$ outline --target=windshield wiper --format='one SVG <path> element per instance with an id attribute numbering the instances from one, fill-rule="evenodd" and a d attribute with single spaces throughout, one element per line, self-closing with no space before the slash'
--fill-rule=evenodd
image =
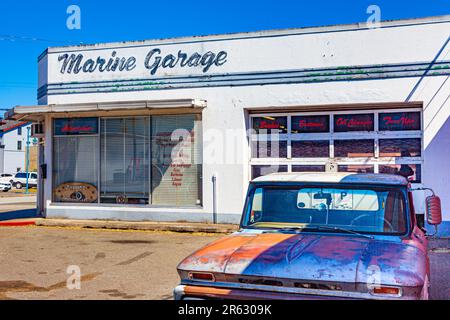
<path id="1" fill-rule="evenodd" d="M 344 232 L 367 238 L 372 239 L 374 239 L 374 237 L 370 235 L 364 234 L 357 232 L 356 231 L 338 227 L 320 226 L 316 226 L 318 227 L 307 227 L 303 229 L 309 230 L 328 231 L 335 231 Z"/>
<path id="2" fill-rule="evenodd" d="M 374 237 L 370 235 L 364 234 L 357 232 L 356 231 L 338 227 L 321 226 L 317 226 L 311 227 L 306 226 L 304 227 L 285 227 L 263 232 L 266 233 L 284 231 L 291 232 L 308 231 L 312 230 L 317 231 L 335 231 L 344 232 L 371 239 L 374 239 Z"/>
<path id="3" fill-rule="evenodd" d="M 270 230 L 264 230 L 263 233 L 276 233 L 281 231 L 292 232 L 297 232 L 301 231 L 306 228 L 304 227 L 284 227 L 280 228 L 274 228 Z"/>

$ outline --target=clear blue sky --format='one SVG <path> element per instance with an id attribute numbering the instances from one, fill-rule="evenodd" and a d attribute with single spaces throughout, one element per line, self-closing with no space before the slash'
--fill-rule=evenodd
<path id="1" fill-rule="evenodd" d="M 0 109 L 20 105 L 29 105 L 36 104 L 37 77 L 37 57 L 46 47 L 75 44 L 148 39 L 170 37 L 252 31 L 281 28 L 288 28 L 360 22 L 366 21 L 368 17 L 366 10 L 369 5 L 375 4 L 381 7 L 381 20 L 424 17 L 428 16 L 450 14 L 450 0 L 368 0 L 333 0 L 308 1 L 268 0 L 180 1 L 142 0 L 113 1 L 97 0 L 46 1 L 41 0 L 3 0 L 0 4 Z M 77 4 L 81 9 L 81 30 L 70 30 L 66 28 L 67 6 Z"/>

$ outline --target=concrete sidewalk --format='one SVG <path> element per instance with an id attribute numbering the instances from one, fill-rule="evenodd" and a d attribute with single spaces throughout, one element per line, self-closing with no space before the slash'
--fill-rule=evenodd
<path id="1" fill-rule="evenodd" d="M 0 206 L 3 205 L 18 204 L 35 203 L 36 201 L 36 195 L 32 195 L 28 196 L 21 196 L 13 197 L 15 196 L 9 197 L 0 197 Z"/>
<path id="2" fill-rule="evenodd" d="M 237 225 L 223 224 L 189 223 L 185 222 L 138 222 L 118 221 L 96 220 L 81 220 L 59 219 L 36 219 L 36 226 L 57 227 L 73 227 L 95 229 L 107 229 L 130 230 L 159 231 L 165 231 L 191 233 L 209 233 L 228 234 L 237 231 L 238 227 Z"/>

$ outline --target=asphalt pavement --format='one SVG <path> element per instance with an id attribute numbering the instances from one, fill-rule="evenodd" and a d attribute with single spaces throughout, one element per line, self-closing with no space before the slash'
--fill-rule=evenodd
<path id="1" fill-rule="evenodd" d="M 0 227 L 0 299 L 159 299 L 172 299 L 172 288 L 177 285 L 179 280 L 176 270 L 177 264 L 193 251 L 225 235 L 221 234 L 159 232 L 128 230 L 87 229 L 72 227 L 34 227 Z M 450 300 L 450 239 L 431 239 L 429 249 L 431 269 L 431 298 Z M 30 203 L 21 205 L 7 204 L 0 205 L 0 221 L 10 218 L 29 218 L 36 215 L 35 204 Z M 81 289 L 67 289 L 67 282 L 74 269 L 78 267 L 81 275 Z"/>
<path id="2" fill-rule="evenodd" d="M 176 266 L 186 255 L 219 237 L 210 235 L 177 233 L 161 233 L 141 231 L 123 231 L 78 229 L 39 227 L 0 227 L 0 299 L 36 299 L 40 300 L 53 299 L 172 299 L 172 291 L 179 281 Z M 78 273 L 79 270 L 81 277 L 80 289 L 68 290 L 67 282 L 71 283 L 70 276 Z"/>

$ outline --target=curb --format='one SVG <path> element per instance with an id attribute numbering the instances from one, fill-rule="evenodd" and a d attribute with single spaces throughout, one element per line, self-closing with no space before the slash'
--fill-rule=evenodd
<path id="1" fill-rule="evenodd" d="M 200 233 L 223 234 L 228 234 L 238 230 L 238 225 L 227 225 L 223 224 L 219 225 L 199 223 L 155 222 L 130 222 L 124 221 L 80 220 L 52 219 L 36 219 L 36 226 L 53 227 L 76 227 L 86 229 L 138 230 L 141 231 L 164 231 L 184 233 Z"/>
<path id="2" fill-rule="evenodd" d="M 27 226 L 36 225 L 36 221 L 32 220 L 28 220 L 24 221 L 0 221 L 0 227 L 20 227 Z"/>

